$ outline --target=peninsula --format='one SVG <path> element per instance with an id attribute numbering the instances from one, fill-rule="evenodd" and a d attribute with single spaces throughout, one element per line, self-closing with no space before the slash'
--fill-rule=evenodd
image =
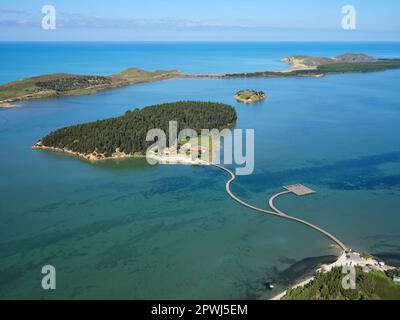
<path id="1" fill-rule="evenodd" d="M 364 54 L 347 53 L 334 58 L 316 57 L 300 55 L 288 57 L 281 60 L 291 65 L 287 70 L 269 71 L 246 73 L 220 74 L 185 74 L 177 70 L 163 71 L 159 70 L 153 71 L 147 71 L 135 68 L 131 68 L 116 74 L 108 76 L 67 74 L 63 73 L 44 75 L 25 79 L 5 84 L 0 86 L 0 107 L 13 107 L 17 101 L 58 97 L 84 95 L 115 88 L 141 83 L 151 82 L 177 78 L 238 78 L 261 77 L 321 77 L 330 74 L 340 73 L 371 72 L 400 68 L 400 59 L 382 59 L 374 58 Z"/>
<path id="2" fill-rule="evenodd" d="M 0 86 L 0 107 L 9 107 L 17 101 L 48 98 L 66 96 L 77 96 L 90 94 L 109 89 L 116 88 L 141 83 L 164 80 L 178 77 L 182 75 L 180 71 L 176 70 L 166 71 L 146 71 L 135 68 L 131 68 L 114 75 L 109 76 L 87 75 L 69 74 L 61 73 L 38 76 L 25 79 L 5 84 Z"/>
<path id="3" fill-rule="evenodd" d="M 226 104 L 210 102 L 186 101 L 179 102 L 161 104 L 125 112 L 123 116 L 63 128 L 50 133 L 35 144 L 32 148 L 39 149 L 44 149 L 72 154 L 81 158 L 92 161 L 108 159 L 131 157 L 144 157 L 148 149 L 154 142 L 146 142 L 146 136 L 149 130 L 157 128 L 164 131 L 168 142 L 169 119 L 177 122 L 179 130 L 190 128 L 198 132 L 204 129 L 221 129 L 233 127 L 238 119 L 234 108 Z M 154 156 L 162 159 L 171 153 L 175 154 L 178 162 L 188 160 L 192 153 L 201 154 L 207 152 L 200 142 L 190 144 L 185 141 L 178 141 L 178 145 L 171 145 L 163 150 L 154 150 Z"/>
<path id="4" fill-rule="evenodd" d="M 300 55 L 288 57 L 281 60 L 291 65 L 286 70 L 245 73 L 227 74 L 223 76 L 236 78 L 241 77 L 320 77 L 331 74 L 358 73 L 374 72 L 400 68 L 400 59 L 379 59 L 363 54 L 347 53 L 333 58 L 317 57 Z"/>

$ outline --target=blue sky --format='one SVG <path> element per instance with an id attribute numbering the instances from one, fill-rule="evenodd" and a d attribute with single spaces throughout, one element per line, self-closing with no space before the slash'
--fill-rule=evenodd
<path id="1" fill-rule="evenodd" d="M 0 41 L 23 41 L 27 40 L 38 41 L 87 41 L 91 40 L 140 41 L 294 41 L 400 41 L 400 1 L 396 0 L 267 0 L 117 0 L 110 1 L 94 0 L 48 0 L 44 1 L 30 0 L 7 1 L 0 0 Z M 57 30 L 42 30 L 41 25 L 41 7 L 48 4 L 55 6 L 57 15 Z M 357 30 L 342 30 L 341 25 L 342 15 L 341 10 L 344 5 L 352 5 L 356 8 L 357 18 Z"/>

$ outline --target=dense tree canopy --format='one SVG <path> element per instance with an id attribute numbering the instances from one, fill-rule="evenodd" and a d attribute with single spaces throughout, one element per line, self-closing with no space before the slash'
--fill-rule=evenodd
<path id="1" fill-rule="evenodd" d="M 71 76 L 69 77 L 59 78 L 43 81 L 36 82 L 36 86 L 42 89 L 52 90 L 57 91 L 66 91 L 79 89 L 83 88 L 87 88 L 92 86 L 110 84 L 111 82 L 110 78 L 99 76 Z"/>
<path id="2" fill-rule="evenodd" d="M 360 267 L 356 268 L 356 289 L 345 289 L 342 284 L 343 279 L 345 275 L 342 272 L 342 268 L 336 267 L 327 273 L 319 273 L 312 282 L 303 287 L 298 287 L 294 289 L 289 289 L 286 295 L 283 299 L 286 300 L 396 300 L 400 299 L 400 286 L 394 283 L 391 278 L 387 277 L 382 271 L 371 271 L 367 273 L 363 271 Z"/>
<path id="3" fill-rule="evenodd" d="M 189 128 L 193 129 L 200 133 L 200 129 L 222 129 L 234 125 L 237 119 L 236 112 L 233 107 L 225 104 L 209 102 L 181 101 L 182 102 L 169 103 L 147 107 L 126 112 L 123 116 L 89 123 L 71 126 L 57 130 L 44 137 L 41 141 L 43 146 L 65 149 L 75 152 L 83 153 L 87 154 L 95 152 L 103 154 L 108 157 L 117 150 L 129 154 L 136 152 L 145 152 L 151 143 L 146 141 L 147 132 L 151 129 L 162 129 L 168 135 L 169 121 L 177 121 L 178 125 L 178 130 Z"/>

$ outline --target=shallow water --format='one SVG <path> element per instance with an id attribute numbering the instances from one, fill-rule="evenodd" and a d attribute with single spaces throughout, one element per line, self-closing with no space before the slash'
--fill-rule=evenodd
<path id="1" fill-rule="evenodd" d="M 298 261 L 311 257 L 337 254 L 326 238 L 298 224 L 252 212 L 233 202 L 225 192 L 226 175 L 212 168 L 197 168 L 178 166 L 149 166 L 142 160 L 107 161 L 93 164 L 65 155 L 33 150 L 29 147 L 49 131 L 68 125 L 119 115 L 129 109 L 164 102 L 189 99 L 218 101 L 232 104 L 239 114 L 238 128 L 255 128 L 255 174 L 241 177 L 234 183 L 233 190 L 242 198 L 261 207 L 266 207 L 268 198 L 289 183 L 303 183 L 317 191 L 315 195 L 303 198 L 288 196 L 276 201 L 279 208 L 327 229 L 351 248 L 361 251 L 397 253 L 400 249 L 399 218 L 400 196 L 400 108 L 398 94 L 400 87 L 400 70 L 376 73 L 328 76 L 323 78 L 259 79 L 179 79 L 133 86 L 88 96 L 25 102 L 20 108 L 0 110 L 0 298 L 48 298 L 199 299 L 252 299 L 280 291 L 267 292 L 263 284 Z M 234 91 L 244 88 L 264 89 L 268 95 L 268 100 L 256 105 L 240 105 L 233 98 Z M 48 293 L 41 289 L 41 266 L 51 264 L 57 268 L 57 290 Z M 24 71 L 14 65 L 2 72 L 2 80 L 38 71 L 34 66 Z M 376 52 L 400 53 L 388 45 L 374 45 Z M 276 62 L 275 56 L 286 56 L 291 46 L 264 58 Z M 321 45 L 316 55 L 332 52 L 332 45 Z M 257 64 L 257 59 L 238 65 L 237 71 Z M 157 67 L 175 67 L 171 62 L 160 60 Z M 119 62 L 103 70 L 120 69 Z M 193 62 L 199 54 L 196 50 L 187 51 L 193 55 Z M 66 71 L 75 71 L 72 64 L 66 63 Z M 199 66 L 187 71 L 209 71 Z M 57 65 L 50 61 L 47 65 L 49 71 Z M 94 72 L 89 65 L 81 73 Z M 230 60 L 229 70 L 236 64 Z"/>

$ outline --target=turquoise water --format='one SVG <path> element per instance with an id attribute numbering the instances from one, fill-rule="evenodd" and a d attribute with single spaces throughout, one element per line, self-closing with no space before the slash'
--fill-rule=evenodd
<path id="1" fill-rule="evenodd" d="M 360 52 L 383 58 L 399 57 L 400 43 L 297 43 L 293 42 L 261 43 L 172 43 L 155 43 L 151 42 L 135 43 L 82 43 L 78 42 L 56 43 L 5 43 L 0 42 L 0 84 L 25 77 L 58 72 L 107 75 L 119 72 L 130 67 L 136 67 L 148 70 L 163 69 L 179 69 L 187 73 L 226 73 L 260 71 L 281 69 L 287 66 L 279 60 L 288 56 L 297 54 L 316 55 L 332 57 L 348 52 Z"/>
<path id="2" fill-rule="evenodd" d="M 239 117 L 237 128 L 255 128 L 255 171 L 253 175 L 240 177 L 232 188 L 242 199 L 265 208 L 269 196 L 281 190 L 282 184 L 303 183 L 318 191 L 316 195 L 304 198 L 289 197 L 278 200 L 278 206 L 289 213 L 306 219 L 328 230 L 350 247 L 360 251 L 398 253 L 400 248 L 400 143 L 400 108 L 398 94 L 400 87 L 400 70 L 376 73 L 327 76 L 323 78 L 258 79 L 179 79 L 133 86 L 88 96 L 25 102 L 18 108 L 0 110 L 0 298 L 55 299 L 59 298 L 188 299 L 253 299 L 277 292 L 265 292 L 263 284 L 296 261 L 311 257 L 336 254 L 327 239 L 301 225 L 251 212 L 233 202 L 225 193 L 226 175 L 211 168 L 196 168 L 180 166 L 149 166 L 142 160 L 111 161 L 93 164 L 64 155 L 32 150 L 30 146 L 49 131 L 67 125 L 119 115 L 129 109 L 157 103 L 187 99 L 220 101 L 235 106 Z M 374 53 L 379 56 L 400 56 L 400 44 L 250 44 L 160 44 L 0 44 L 0 78 L 4 82 L 31 75 L 56 71 L 87 73 L 111 73 L 130 66 L 149 68 L 179 68 L 188 72 L 262 70 L 280 66 L 279 58 L 292 53 L 308 53 L 331 56 L 347 51 Z M 270 98 L 259 104 L 248 106 L 234 102 L 233 93 L 242 88 L 264 89 Z M 53 264 L 57 271 L 57 290 L 48 293 L 41 289 L 41 266 Z"/>

